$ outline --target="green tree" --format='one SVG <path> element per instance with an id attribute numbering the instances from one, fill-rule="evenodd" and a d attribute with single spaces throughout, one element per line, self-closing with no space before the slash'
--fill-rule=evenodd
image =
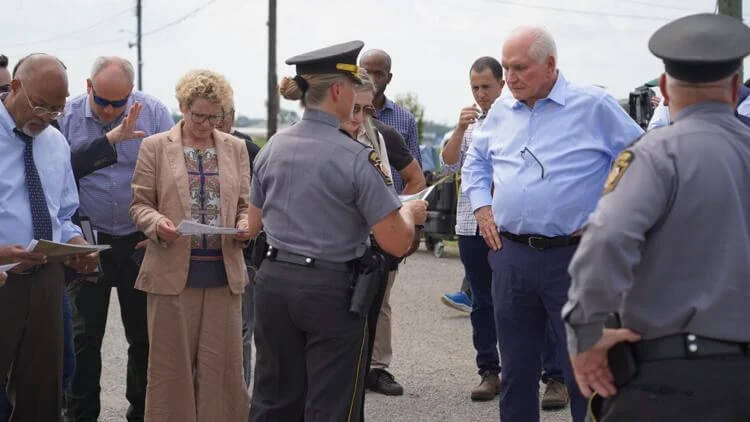
<path id="1" fill-rule="evenodd" d="M 421 143 L 423 138 L 423 133 L 425 121 L 424 120 L 424 106 L 419 103 L 417 94 L 409 92 L 408 93 L 397 96 L 395 102 L 411 112 L 414 116 L 417 122 L 418 138 L 419 143 Z"/>

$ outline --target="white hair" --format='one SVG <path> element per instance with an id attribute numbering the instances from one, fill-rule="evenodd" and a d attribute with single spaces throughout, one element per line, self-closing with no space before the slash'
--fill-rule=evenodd
<path id="1" fill-rule="evenodd" d="M 529 48 L 528 53 L 531 58 L 538 63 L 542 63 L 547 60 L 548 57 L 553 57 L 557 60 L 557 53 L 556 44 L 551 34 L 545 29 L 541 27 L 529 26 L 523 26 L 517 28 L 511 32 L 510 37 L 523 35 L 531 37 L 533 40 Z"/>
<path id="2" fill-rule="evenodd" d="M 102 70 L 112 64 L 119 64 L 131 85 L 134 85 L 135 75 L 134 69 L 131 63 L 127 60 L 123 58 L 111 56 L 101 56 L 96 58 L 92 66 L 90 78 L 93 79 Z"/>

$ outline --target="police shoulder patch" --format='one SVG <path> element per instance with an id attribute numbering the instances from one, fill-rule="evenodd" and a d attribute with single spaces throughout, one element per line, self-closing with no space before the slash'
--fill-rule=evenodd
<path id="1" fill-rule="evenodd" d="M 604 195 L 613 191 L 628 168 L 635 158 L 633 151 L 629 150 L 624 150 L 618 155 L 606 180 L 604 188 Z"/>
<path id="2" fill-rule="evenodd" d="M 368 159 L 369 161 L 378 172 L 384 180 L 387 186 L 393 185 L 393 181 L 391 179 L 384 171 L 382 167 L 382 163 L 376 151 L 372 150 L 369 152 Z"/>

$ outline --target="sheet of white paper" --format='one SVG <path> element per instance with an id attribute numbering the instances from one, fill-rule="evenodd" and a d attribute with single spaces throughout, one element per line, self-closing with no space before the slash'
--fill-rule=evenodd
<path id="1" fill-rule="evenodd" d="M 425 189 L 415 194 L 407 195 L 399 195 L 399 199 L 402 203 L 415 200 L 427 200 L 427 199 L 434 189 L 435 187 L 448 180 L 453 176 L 451 175 L 446 175 L 441 178 Z"/>
<path id="2" fill-rule="evenodd" d="M 47 256 L 50 262 L 59 262 L 68 257 L 71 256 L 86 254 L 94 252 L 100 252 L 111 248 L 111 245 L 78 245 L 54 242 L 45 240 L 39 240 L 33 239 L 26 248 L 27 251 L 32 251 L 41 253 Z"/>
<path id="3" fill-rule="evenodd" d="M 4 265 L 0 265 L 0 272 L 3 272 L 8 271 L 13 268 L 20 264 L 20 262 L 16 263 L 13 263 Z"/>
<path id="4" fill-rule="evenodd" d="M 399 195 L 399 198 L 402 203 L 415 200 L 426 200 L 433 190 L 437 185 L 431 185 L 431 186 L 415 194 L 407 195 Z"/>
<path id="5" fill-rule="evenodd" d="M 184 235 L 228 235 L 235 234 L 239 232 L 236 228 L 226 227 L 217 227 L 185 220 L 183 220 L 177 227 L 177 231 Z"/>

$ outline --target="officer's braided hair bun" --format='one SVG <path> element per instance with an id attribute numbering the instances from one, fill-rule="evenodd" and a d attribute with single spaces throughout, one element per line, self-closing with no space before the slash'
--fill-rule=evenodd
<path id="1" fill-rule="evenodd" d="M 279 90 L 281 94 L 285 99 L 294 101 L 302 99 L 303 95 L 303 92 L 298 85 L 296 81 L 292 78 L 288 77 L 284 77 L 281 81 Z"/>
<path id="2" fill-rule="evenodd" d="M 9 62 L 8 57 L 2 54 L 0 54 L 0 68 L 5 68 L 7 67 Z"/>
<path id="3" fill-rule="evenodd" d="M 284 98 L 290 100 L 301 100 L 302 106 L 315 106 L 321 104 L 327 96 L 328 89 L 333 83 L 348 79 L 348 77 L 342 73 L 329 73 L 325 74 L 305 74 L 300 76 L 307 84 L 307 88 L 303 89 L 298 81 L 299 77 L 293 78 L 285 77 L 281 79 L 279 91 Z"/>

